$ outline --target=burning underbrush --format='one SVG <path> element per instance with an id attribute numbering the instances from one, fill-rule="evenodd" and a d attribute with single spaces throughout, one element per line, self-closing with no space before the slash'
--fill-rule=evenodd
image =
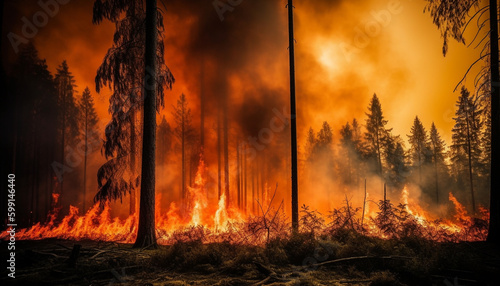
<path id="1" fill-rule="evenodd" d="M 478 216 L 469 216 L 464 208 L 450 192 L 449 199 L 454 205 L 455 213 L 452 219 L 433 219 L 416 205 L 408 202 L 408 191 L 404 189 L 400 203 L 396 205 L 388 200 L 379 200 L 377 209 L 369 211 L 360 207 L 354 207 L 346 197 L 343 206 L 334 209 L 326 215 L 302 205 L 299 231 L 318 237 L 331 237 L 347 231 L 362 235 L 387 239 L 401 239 L 409 237 L 416 237 L 439 242 L 484 241 L 487 234 L 489 212 L 482 207 Z M 238 209 L 228 207 L 223 194 L 216 209 L 210 209 L 204 201 L 204 197 L 198 194 L 194 196 L 203 202 L 194 201 L 191 209 L 183 216 L 181 211 L 173 202 L 168 211 L 164 212 L 157 206 L 156 220 L 158 244 L 171 244 L 196 241 L 203 243 L 226 242 L 234 244 L 264 244 L 274 239 L 291 237 L 291 226 L 281 204 L 273 204 L 274 197 L 264 206 L 259 202 L 259 213 L 252 215 L 246 215 Z M 83 240 L 110 241 L 126 243 L 133 243 L 136 235 L 138 219 L 136 215 L 131 215 L 127 219 L 111 218 L 109 205 L 101 206 L 97 203 L 84 215 L 80 215 L 78 208 L 71 206 L 69 214 L 57 221 L 58 208 L 54 210 L 45 224 L 38 223 L 29 228 L 20 230 L 15 234 L 18 240 L 38 240 L 46 238 L 54 238 L 74 240 Z M 202 190 L 194 188 L 190 191 Z"/>
<path id="2" fill-rule="evenodd" d="M 487 235 L 489 212 L 481 207 L 478 215 L 469 216 L 464 206 L 450 193 L 448 198 L 454 207 L 454 216 L 448 219 L 437 218 L 425 211 L 410 196 L 406 186 L 401 193 L 400 201 L 397 205 L 385 198 L 377 203 L 372 201 L 366 201 L 362 207 L 354 207 L 346 196 L 341 206 L 332 210 L 326 215 L 310 209 L 307 205 L 302 206 L 299 232 L 318 237 L 331 237 L 346 231 L 354 232 L 361 235 L 386 239 L 401 239 L 409 237 L 417 237 L 432 241 L 442 242 L 483 241 Z M 155 215 L 158 244 L 170 245 L 180 242 L 192 242 L 211 243 L 222 242 L 235 244 L 262 245 L 276 239 L 291 238 L 291 226 L 283 207 L 284 201 L 276 203 L 276 192 L 269 198 L 267 194 L 262 196 L 263 200 L 256 202 L 258 211 L 252 214 L 247 214 L 242 210 L 232 206 L 226 199 L 226 195 L 222 194 L 217 202 L 209 203 L 208 191 L 206 187 L 206 167 L 201 159 L 195 179 L 194 186 L 188 188 L 188 202 L 179 207 L 172 201 L 168 210 L 162 209 L 159 203 L 161 199 L 158 195 Z M 84 215 L 80 215 L 78 208 L 70 205 L 69 214 L 58 220 L 60 210 L 57 206 L 58 194 L 53 194 L 53 210 L 50 214 L 46 223 L 38 223 L 26 229 L 21 229 L 15 234 L 18 240 L 38 240 L 48 238 L 79 240 L 109 241 L 127 243 L 133 243 L 136 237 L 138 218 L 136 214 L 123 219 L 111 216 L 109 204 L 96 204 Z M 377 208 L 369 208 L 369 203 L 376 204 Z M 7 231 L 0 238 L 5 239 Z"/>

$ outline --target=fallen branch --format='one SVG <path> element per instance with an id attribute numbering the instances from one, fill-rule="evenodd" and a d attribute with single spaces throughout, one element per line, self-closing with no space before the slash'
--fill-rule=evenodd
<path id="1" fill-rule="evenodd" d="M 97 253 L 90 257 L 90 259 L 93 259 L 100 255 L 104 253 L 109 252 L 109 250 L 102 250 L 98 252 Z"/>
<path id="2" fill-rule="evenodd" d="M 26 251 L 29 253 L 30 252 L 41 255 L 45 255 L 52 256 L 59 259 L 64 259 L 67 257 L 62 256 L 52 253 L 45 252 L 33 250 Z"/>
<path id="3" fill-rule="evenodd" d="M 330 264 L 340 263 L 341 262 L 352 261 L 370 259 L 390 259 L 388 260 L 397 259 L 402 259 L 409 260 L 413 257 L 399 256 L 359 256 L 358 257 L 354 257 L 342 258 L 334 260 L 327 261 L 310 265 L 306 266 L 304 266 L 308 268 L 312 266 L 322 266 Z"/>
<path id="4" fill-rule="evenodd" d="M 338 283 L 343 284 L 360 283 L 369 283 L 373 281 L 371 280 L 367 279 L 369 280 L 351 280 L 337 281 Z"/>

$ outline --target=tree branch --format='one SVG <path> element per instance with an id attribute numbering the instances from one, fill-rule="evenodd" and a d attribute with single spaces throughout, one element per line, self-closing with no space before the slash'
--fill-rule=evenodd
<path id="1" fill-rule="evenodd" d="M 454 90 L 454 93 L 457 89 L 463 82 L 466 78 L 468 74 L 474 65 L 476 64 L 485 57 L 489 55 L 489 53 L 486 55 L 482 56 L 471 65 L 468 69 L 464 76 L 456 86 Z"/>

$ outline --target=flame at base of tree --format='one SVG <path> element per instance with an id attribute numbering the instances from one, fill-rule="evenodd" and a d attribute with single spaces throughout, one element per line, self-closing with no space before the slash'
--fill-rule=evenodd
<path id="1" fill-rule="evenodd" d="M 476 217 L 469 216 L 464 206 L 450 193 L 448 198 L 454 207 L 454 218 L 449 220 L 434 219 L 432 215 L 421 208 L 419 204 L 410 198 L 409 190 L 405 187 L 402 192 L 400 205 L 395 206 L 389 201 L 380 200 L 378 210 L 373 208 L 369 209 L 366 202 L 364 213 L 360 213 L 362 208 L 354 208 L 346 198 L 345 205 L 330 212 L 330 222 L 325 224 L 325 217 L 317 211 L 309 211 L 308 207 L 303 206 L 300 230 L 317 234 L 329 234 L 346 229 L 356 231 L 366 235 L 389 239 L 416 236 L 435 241 L 476 241 L 485 240 L 487 235 L 489 212 L 482 207 Z M 264 206 L 259 201 L 259 213 L 246 215 L 239 208 L 227 207 L 226 194 L 222 194 L 217 204 L 210 204 L 205 186 L 206 182 L 205 176 L 206 170 L 205 163 L 201 159 L 193 187 L 188 188 L 188 201 L 185 206 L 179 208 L 174 201 L 166 212 L 160 208 L 161 197 L 157 196 L 156 204 L 156 227 L 158 244 L 170 244 L 179 241 L 187 241 L 196 240 L 204 242 L 263 243 L 274 237 L 290 236 L 290 224 L 284 213 L 281 203 L 276 210 L 272 205 L 272 200 L 264 198 Z M 136 236 L 138 219 L 137 215 L 132 215 L 125 219 L 111 217 L 109 203 L 102 206 L 96 204 L 84 215 L 80 215 L 77 207 L 70 206 L 69 213 L 60 222 L 56 222 L 60 210 L 57 206 L 58 195 L 53 193 L 53 210 L 49 215 L 47 224 L 38 223 L 29 228 L 16 231 L 16 238 L 22 240 L 38 240 L 48 238 L 79 240 L 87 239 L 101 241 L 110 241 L 126 243 L 134 243 Z M 0 237 L 5 240 L 7 236 L 4 231 Z"/>

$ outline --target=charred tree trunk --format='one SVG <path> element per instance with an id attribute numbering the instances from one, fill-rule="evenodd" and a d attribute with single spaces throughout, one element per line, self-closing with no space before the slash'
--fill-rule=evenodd
<path id="1" fill-rule="evenodd" d="M 201 149 L 200 151 L 203 156 L 204 149 L 205 133 L 204 134 L 205 116 L 205 104 L 204 83 L 204 64 L 203 60 L 202 60 L 200 80 L 200 145 Z"/>
<path id="2" fill-rule="evenodd" d="M 223 136 L 224 158 L 224 187 L 226 198 L 226 206 L 229 206 L 231 203 L 229 175 L 229 138 L 228 108 L 228 96 L 225 92 L 223 100 Z"/>
<path id="3" fill-rule="evenodd" d="M 248 207 L 247 200 L 247 162 L 247 158 L 246 149 L 243 155 L 243 189 L 244 197 L 243 201 L 245 213 L 247 212 L 247 205 Z"/>
<path id="4" fill-rule="evenodd" d="M 242 209 L 242 196 L 241 189 L 242 191 L 241 184 L 241 166 L 239 145 L 239 141 L 237 139 L 236 150 L 236 155 L 237 161 L 236 159 L 237 175 L 236 181 L 237 179 L 237 198 L 238 208 Z"/>
<path id="5" fill-rule="evenodd" d="M 492 93 L 491 98 L 491 119 L 492 123 L 491 132 L 491 171 L 490 178 L 491 182 L 490 189 L 490 220 L 489 231 L 487 241 L 493 243 L 500 244 L 500 177 L 498 173 L 500 169 L 500 83 L 499 60 L 498 29 L 498 8 L 496 0 L 490 0 L 490 45 L 491 77 L 491 89 Z"/>
<path id="6" fill-rule="evenodd" d="M 145 56 L 145 74 L 144 83 L 145 87 L 144 108 L 143 143 L 142 154 L 142 169 L 140 198 L 139 219 L 137 238 L 134 246 L 135 248 L 150 247 L 157 247 L 155 229 L 155 149 L 157 82 L 157 64 L 156 60 L 157 40 L 158 35 L 157 30 L 157 0 L 146 0 L 146 14 L 145 27 L 146 31 Z"/>
<path id="7" fill-rule="evenodd" d="M 251 185 L 252 191 L 252 208 L 252 213 L 255 214 L 256 210 L 255 203 L 256 205 L 255 188 L 255 179 L 256 181 L 255 174 L 255 162 L 252 166 L 252 175 L 251 173 L 252 179 Z"/>
<path id="8" fill-rule="evenodd" d="M 220 104 L 218 109 L 217 116 L 217 149 L 218 169 L 218 199 L 219 201 L 222 194 L 222 176 L 221 172 L 222 168 L 221 149 L 221 123 L 220 108 Z"/>
<path id="9" fill-rule="evenodd" d="M 468 159 L 469 177 L 470 187 L 471 197 L 471 201 L 473 212 L 474 213 L 476 213 L 474 191 L 473 174 L 472 157 L 471 134 L 469 118 L 469 107 L 467 102 L 466 111 L 466 116 L 467 138 L 467 151 Z"/>
<path id="10" fill-rule="evenodd" d="M 85 127 L 84 134 L 84 159 L 83 178 L 83 199 L 82 214 L 85 214 L 86 206 L 86 180 L 87 164 L 88 144 L 88 110 L 86 107 L 85 111 L 84 120 L 85 120 L 85 124 L 84 129 Z"/>
<path id="11" fill-rule="evenodd" d="M 289 47 L 290 69 L 290 91 L 291 123 L 291 155 L 292 175 L 291 173 L 292 181 L 291 199 L 292 205 L 292 227 L 295 232 L 298 231 L 299 222 L 298 201 L 298 177 L 297 154 L 297 135 L 296 116 L 295 81 L 295 70 L 294 47 L 294 39 L 293 16 L 293 0 L 288 0 L 288 11 L 289 33 Z"/>
<path id="12" fill-rule="evenodd" d="M 434 154 L 434 162 L 435 180 L 436 198 L 436 204 L 439 204 L 439 182 L 438 169 L 437 160 L 437 156 L 438 155 Z"/>
<path id="13" fill-rule="evenodd" d="M 136 150 L 136 132 L 135 111 L 131 111 L 130 119 L 130 151 L 129 170 L 133 180 L 135 176 L 136 158 L 137 151 Z M 130 205 L 129 214 L 132 215 L 136 212 L 136 191 L 135 186 L 136 188 L 135 182 L 133 182 L 134 186 L 130 192 Z M 134 106 L 135 101 L 133 98 L 132 106 Z"/>
<path id="14" fill-rule="evenodd" d="M 184 203 L 186 199 L 185 173 L 185 140 L 185 109 L 183 105 L 182 109 L 182 113 L 181 134 L 181 181 L 181 185 L 182 199 Z"/>
<path id="15" fill-rule="evenodd" d="M 63 81 L 62 86 L 59 86 L 61 95 L 62 97 L 62 124 L 61 145 L 61 162 L 64 166 L 65 160 L 65 142 L 66 120 L 66 91 L 67 83 L 65 82 L 66 78 L 63 78 Z M 58 201 L 59 205 L 62 205 L 62 200 L 64 188 L 63 189 L 64 177 L 64 172 L 61 172 L 60 183 L 60 188 L 59 197 Z"/>

